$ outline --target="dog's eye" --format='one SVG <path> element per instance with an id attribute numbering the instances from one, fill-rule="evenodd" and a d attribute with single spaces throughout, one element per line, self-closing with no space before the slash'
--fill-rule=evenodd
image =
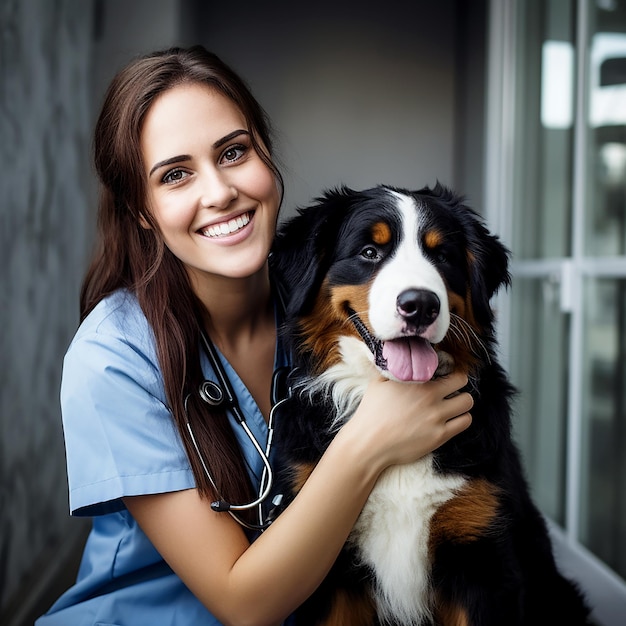
<path id="1" fill-rule="evenodd" d="M 373 246 L 367 246 L 362 249 L 360 254 L 364 258 L 368 260 L 376 260 L 380 258 L 379 251 Z"/>
<path id="2" fill-rule="evenodd" d="M 450 257 L 449 250 L 442 246 L 438 246 L 428 251 L 428 253 L 433 262 L 438 265 L 442 265 L 447 263 L 450 261 Z"/>

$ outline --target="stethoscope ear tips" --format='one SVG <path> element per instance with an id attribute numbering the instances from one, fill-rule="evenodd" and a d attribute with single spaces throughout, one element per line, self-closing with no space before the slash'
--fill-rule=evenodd
<path id="1" fill-rule="evenodd" d="M 215 383 L 209 380 L 205 380 L 199 387 L 199 394 L 204 401 L 211 406 L 218 407 L 224 402 L 224 394 L 222 389 Z"/>

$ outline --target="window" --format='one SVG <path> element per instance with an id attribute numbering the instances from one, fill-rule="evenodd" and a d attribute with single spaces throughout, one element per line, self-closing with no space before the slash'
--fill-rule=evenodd
<path id="1" fill-rule="evenodd" d="M 589 593 L 600 625 L 623 624 L 626 604 L 626 0 L 492 0 L 491 8 L 486 189 L 488 220 L 513 251 L 513 289 L 499 300 L 503 357 L 520 394 L 516 407 L 515 429 L 535 501 L 553 524 L 556 544 L 565 569 L 575 576 Z"/>

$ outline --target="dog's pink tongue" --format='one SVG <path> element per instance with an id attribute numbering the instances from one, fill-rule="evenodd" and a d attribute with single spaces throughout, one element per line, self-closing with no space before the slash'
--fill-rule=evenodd
<path id="1" fill-rule="evenodd" d="M 415 337 L 384 341 L 382 353 L 387 362 L 387 368 L 397 379 L 405 381 L 426 381 L 431 379 L 438 366 L 438 357 L 432 346 L 427 340 Z"/>

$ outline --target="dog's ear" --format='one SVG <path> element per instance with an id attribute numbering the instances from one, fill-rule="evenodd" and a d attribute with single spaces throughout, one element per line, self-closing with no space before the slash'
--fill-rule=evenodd
<path id="1" fill-rule="evenodd" d="M 287 316 L 298 316 L 309 312 L 313 305 L 315 297 L 328 270 L 340 225 L 347 210 L 351 204 L 350 199 L 357 193 L 345 186 L 337 189 L 326 191 L 324 195 L 315 199 L 314 204 L 298 209 L 295 216 L 286 220 L 279 228 L 273 245 L 271 259 L 273 271 L 287 295 Z"/>
<path id="2" fill-rule="evenodd" d="M 510 286 L 511 280 L 509 269 L 510 251 L 503 245 L 498 237 L 490 233 L 486 227 L 483 217 L 465 203 L 465 198 L 438 182 L 432 190 L 427 187 L 417 193 L 427 195 L 444 204 L 451 210 L 459 222 L 465 237 L 468 257 L 470 288 L 473 312 L 477 322 L 484 328 L 489 328 L 494 318 L 490 306 L 490 300 L 500 288 Z"/>
<path id="3" fill-rule="evenodd" d="M 482 327 L 486 328 L 490 326 L 493 320 L 493 315 L 490 304 L 490 300 L 500 288 L 510 286 L 511 278 L 509 271 L 509 263 L 510 253 L 497 236 L 490 233 L 487 229 L 479 216 L 468 208 L 471 224 L 467 230 L 469 259 L 470 284 L 473 311 L 477 321 Z"/>

